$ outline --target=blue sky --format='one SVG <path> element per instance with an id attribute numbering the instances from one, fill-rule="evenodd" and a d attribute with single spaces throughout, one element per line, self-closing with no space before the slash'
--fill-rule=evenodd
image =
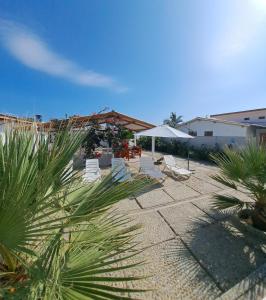
<path id="1" fill-rule="evenodd" d="M 193 117 L 238 110 L 266 107 L 266 0 L 136 0 L 132 1 L 118 0 L 107 1 L 101 0 L 47 1 L 0 0 L 0 112 L 28 116 L 41 113 L 46 119 L 76 114 L 86 115 L 99 111 L 106 107 L 159 125 L 173 111 L 181 115 L 187 120 Z"/>

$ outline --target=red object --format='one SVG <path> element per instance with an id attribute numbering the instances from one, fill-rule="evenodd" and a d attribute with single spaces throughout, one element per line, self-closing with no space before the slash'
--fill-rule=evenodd
<path id="1" fill-rule="evenodd" d="M 120 150 L 115 151 L 114 156 L 117 158 L 126 158 L 128 161 L 131 158 L 135 158 L 133 157 L 137 156 L 141 157 L 142 151 L 141 147 L 135 146 L 131 148 L 129 148 L 129 146 L 127 142 L 123 144 L 123 148 Z"/>
<path id="2" fill-rule="evenodd" d="M 103 155 L 99 152 L 95 152 L 95 157 L 97 158 L 99 158 Z"/>
<path id="3" fill-rule="evenodd" d="M 134 156 L 139 155 L 137 156 L 141 157 L 142 151 L 141 147 L 137 146 L 133 146 L 135 147 L 132 147 L 132 151 Z"/>

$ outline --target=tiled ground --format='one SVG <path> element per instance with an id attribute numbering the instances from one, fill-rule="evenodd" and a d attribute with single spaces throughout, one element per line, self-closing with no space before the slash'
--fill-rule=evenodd
<path id="1" fill-rule="evenodd" d="M 150 299 L 214 299 L 220 296 L 250 274 L 260 266 L 266 263 L 266 239 L 264 235 L 254 236 L 252 232 L 245 230 L 228 212 L 220 213 L 211 207 L 212 198 L 215 193 L 231 194 L 235 192 L 220 184 L 209 177 L 217 172 L 217 168 L 208 164 L 191 162 L 190 167 L 195 173 L 187 180 L 180 182 L 168 176 L 164 183 L 145 193 L 138 195 L 133 199 L 125 199 L 116 206 L 117 212 L 129 215 L 135 222 L 143 224 L 143 233 L 137 238 L 143 242 L 142 246 L 146 248 L 141 258 L 149 260 L 149 264 L 132 271 L 134 275 L 154 275 L 137 283 L 131 283 L 131 286 L 154 290 L 142 295 L 136 295 L 135 298 Z M 264 282 L 258 293 L 253 292 L 258 288 L 257 284 L 252 291 L 241 294 L 242 299 L 262 299 L 262 295 L 266 294 Z M 139 167 L 138 159 L 129 161 L 128 165 L 132 172 L 136 172 Z M 186 160 L 178 159 L 179 165 L 186 168 Z M 240 197 L 247 198 L 243 193 L 237 193 Z"/>

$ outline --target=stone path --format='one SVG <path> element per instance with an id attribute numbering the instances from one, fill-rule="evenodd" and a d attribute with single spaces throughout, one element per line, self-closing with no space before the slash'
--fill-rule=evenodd
<path id="1" fill-rule="evenodd" d="M 145 294 L 135 295 L 136 298 L 149 299 L 215 299 L 223 295 L 261 266 L 266 263 L 266 240 L 263 235 L 255 237 L 249 232 L 229 213 L 221 213 L 211 208 L 212 197 L 216 193 L 236 193 L 211 179 L 209 176 L 217 173 L 217 168 L 211 165 L 191 162 L 190 167 L 196 171 L 187 181 L 178 181 L 168 176 L 164 183 L 145 193 L 138 195 L 133 199 L 126 199 L 119 203 L 116 209 L 121 213 L 128 215 L 134 222 L 143 224 L 143 232 L 138 238 L 145 250 L 141 255 L 141 260 L 147 260 L 149 264 L 130 271 L 132 275 L 153 275 L 144 280 L 130 283 L 130 286 L 153 290 Z M 237 289 L 237 296 L 230 295 L 230 299 L 262 299 L 266 294 L 265 281 L 254 285 L 249 291 Z M 128 164 L 133 173 L 139 168 L 138 160 L 132 160 Z M 178 159 L 180 166 L 186 167 L 186 160 Z M 245 198 L 245 195 L 239 192 L 238 196 Z"/>

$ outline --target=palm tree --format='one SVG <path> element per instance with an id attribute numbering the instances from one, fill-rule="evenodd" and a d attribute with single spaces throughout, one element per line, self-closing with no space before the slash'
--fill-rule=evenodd
<path id="1" fill-rule="evenodd" d="M 262 230 L 266 231 L 266 149 L 262 146 L 258 146 L 250 142 L 246 147 L 239 150 L 225 149 L 224 154 L 215 154 L 211 156 L 220 169 L 220 174 L 211 177 L 219 182 L 235 190 L 240 190 L 246 192 L 248 196 L 253 200 L 251 201 L 244 201 L 236 197 L 228 195 L 216 195 L 215 197 L 214 206 L 219 209 L 235 208 L 239 213 L 240 218 L 246 219 L 247 222 L 251 222 L 253 226 Z"/>
<path id="2" fill-rule="evenodd" d="M 67 299 L 71 300 L 80 299 L 129 299 L 125 296 L 120 295 L 125 292 L 130 293 L 137 290 L 120 287 L 123 282 L 140 279 L 121 275 L 124 271 L 137 265 L 126 260 L 139 253 L 135 250 L 134 236 L 139 227 L 127 225 L 129 220 L 117 216 L 108 211 L 111 205 L 135 193 L 151 183 L 145 178 L 137 176 L 134 180 L 121 183 L 114 182 L 110 174 L 99 183 L 84 185 L 78 172 L 72 172 L 69 163 L 73 155 L 80 146 L 84 138 L 83 134 L 66 130 L 58 133 L 52 146 L 45 137 L 29 129 L 13 129 L 5 133 L 4 139 L 0 139 L 0 299 Z"/>
<path id="3" fill-rule="evenodd" d="M 173 112 L 171 112 L 170 117 L 169 119 L 165 119 L 163 123 L 166 125 L 171 126 L 169 127 L 177 128 L 179 124 L 183 122 L 182 117 L 181 115 L 177 116 L 177 114 Z"/>

